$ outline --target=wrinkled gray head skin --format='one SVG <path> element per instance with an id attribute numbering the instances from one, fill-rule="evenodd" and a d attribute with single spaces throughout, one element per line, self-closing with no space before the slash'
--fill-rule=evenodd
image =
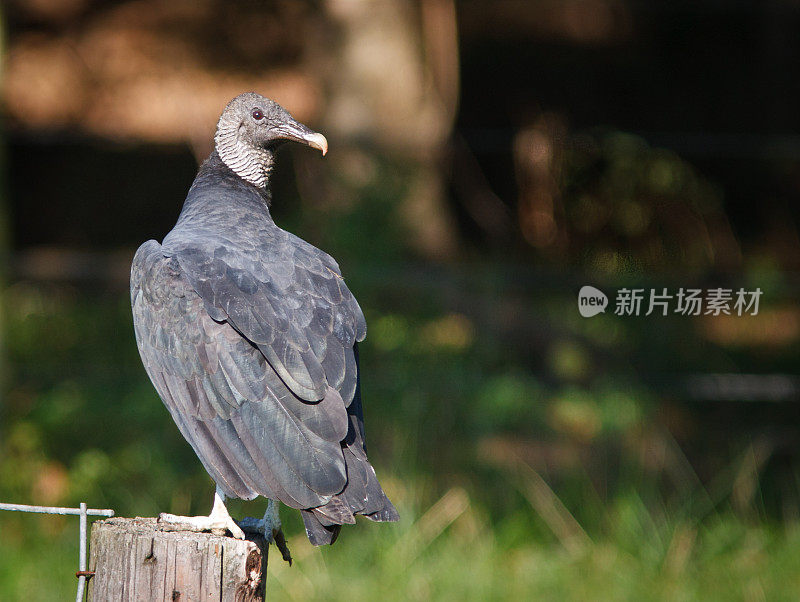
<path id="1" fill-rule="evenodd" d="M 279 145 L 287 141 L 295 141 L 320 150 L 324 155 L 327 151 L 327 141 L 322 134 L 316 133 L 294 119 L 289 112 L 273 101 L 253 92 L 249 92 L 240 95 L 230 101 L 220 116 L 215 137 L 216 150 L 224 163 L 240 177 L 260 188 L 265 188 L 274 162 L 274 152 Z"/>

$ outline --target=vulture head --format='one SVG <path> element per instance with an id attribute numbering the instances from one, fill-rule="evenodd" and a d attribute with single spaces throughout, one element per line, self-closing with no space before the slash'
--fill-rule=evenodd
<path id="1" fill-rule="evenodd" d="M 322 134 L 314 132 L 294 119 L 289 112 L 275 102 L 258 94 L 250 92 L 242 94 L 230 101 L 220 116 L 215 137 L 216 150 L 223 162 L 238 175 L 247 181 L 261 188 L 265 187 L 274 162 L 274 151 L 284 142 L 293 141 L 313 147 L 326 154 L 328 147 L 327 140 Z"/>

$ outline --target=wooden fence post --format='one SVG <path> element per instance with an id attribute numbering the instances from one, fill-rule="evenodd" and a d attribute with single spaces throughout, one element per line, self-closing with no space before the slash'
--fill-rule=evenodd
<path id="1" fill-rule="evenodd" d="M 263 539 L 241 540 L 209 534 L 184 531 L 161 531 L 155 518 L 112 518 L 96 522 L 92 525 L 89 570 L 96 572 L 89 584 L 88 600 L 92 602 L 167 601 L 193 602 L 210 600 L 227 602 L 264 601 L 268 546 Z"/>

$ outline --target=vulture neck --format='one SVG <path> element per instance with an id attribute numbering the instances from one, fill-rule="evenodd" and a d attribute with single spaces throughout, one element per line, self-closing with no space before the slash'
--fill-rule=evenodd
<path id="1" fill-rule="evenodd" d="M 241 178 L 261 189 L 266 189 L 274 161 L 273 151 L 251 145 L 242 139 L 242 129 L 236 121 L 223 114 L 219 121 L 215 138 L 216 151 L 224 164 Z"/>
<path id="2" fill-rule="evenodd" d="M 179 226 L 188 226 L 200 228 L 226 229 L 233 223 L 236 228 L 241 227 L 235 224 L 260 222 L 266 220 L 274 225 L 269 208 L 271 199 L 268 185 L 262 188 L 246 181 L 225 164 L 215 149 L 201 166 L 184 203 L 178 222 Z"/>

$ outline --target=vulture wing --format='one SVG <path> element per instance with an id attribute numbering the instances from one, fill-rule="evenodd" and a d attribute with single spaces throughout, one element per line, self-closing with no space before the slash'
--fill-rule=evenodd
<path id="1" fill-rule="evenodd" d="M 205 303 L 188 281 L 177 259 L 166 257 L 157 241 L 148 241 L 137 251 L 132 268 L 132 303 L 137 343 L 147 372 L 182 433 L 192 446 L 210 474 L 228 496 L 250 499 L 258 495 L 280 500 L 296 509 L 321 506 L 344 488 L 347 479 L 342 444 L 349 430 L 347 411 L 339 393 L 328 386 L 321 400 L 311 404 L 292 393 L 256 346 L 228 323 L 213 320 L 206 310 Z"/>

